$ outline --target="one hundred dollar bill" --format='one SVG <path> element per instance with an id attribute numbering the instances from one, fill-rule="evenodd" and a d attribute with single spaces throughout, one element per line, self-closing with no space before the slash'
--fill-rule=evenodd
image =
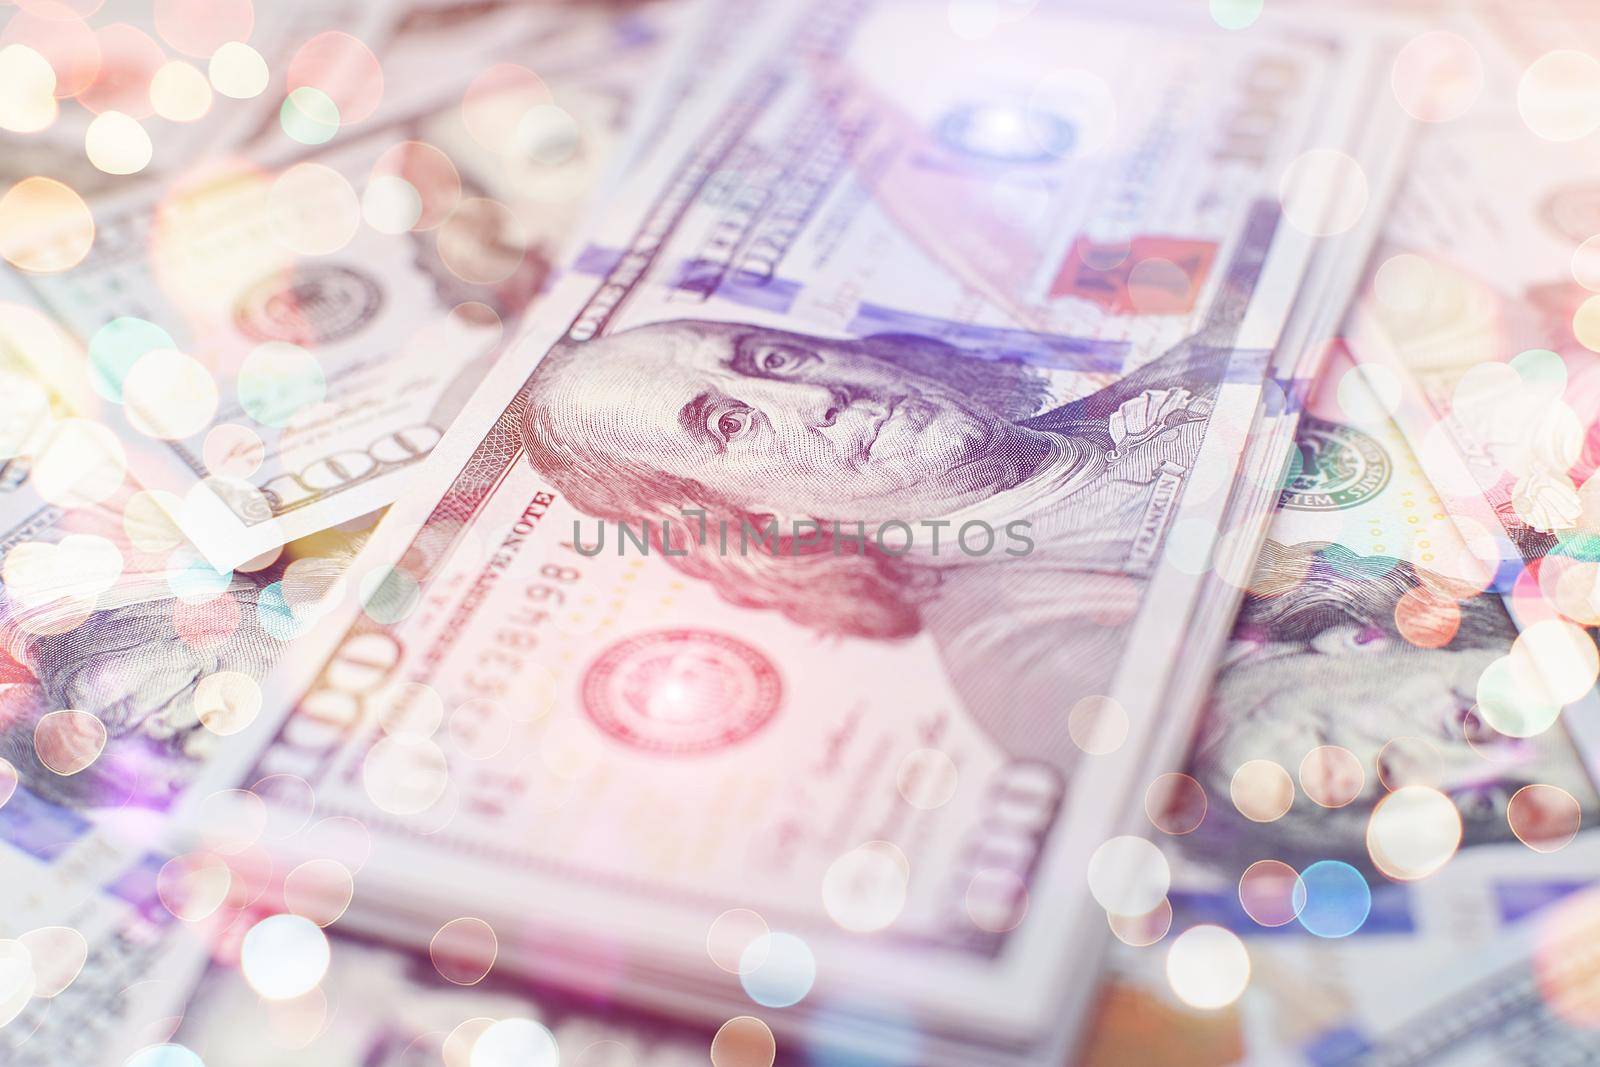
<path id="1" fill-rule="evenodd" d="M 58 372 L 67 370 L 72 339 L 45 315 L 13 301 L 6 309 L 11 332 L 0 341 L 0 389 L 7 414 L 0 446 L 0 919 L 5 968 L 0 984 L 0 1058 L 9 1064 L 116 1064 L 168 1035 L 210 946 L 169 911 L 156 892 L 164 859 L 149 849 L 173 798 L 224 737 L 201 723 L 224 706 L 208 699 L 206 677 L 261 680 L 282 644 L 262 627 L 261 593 L 275 577 L 264 573 L 219 582 L 169 520 L 82 431 L 91 402 L 70 373 L 41 378 L 12 342 L 20 340 Z"/>
<path id="2" fill-rule="evenodd" d="M 1173 542 L 1204 559 L 1226 504 L 1266 368 L 1315 242 L 1283 216 L 1280 179 L 1307 149 L 1348 145 L 1365 57 L 1337 35 L 1286 27 L 1267 41 L 1104 13 L 1042 8 L 976 47 L 951 35 L 940 11 L 889 2 L 774 7 L 770 27 L 640 165 L 557 283 L 528 334 L 496 367 L 430 461 L 430 476 L 391 510 L 356 573 L 365 601 L 313 633 L 333 654 L 290 665 L 272 687 L 255 758 L 217 772 L 237 784 L 292 774 L 313 786 L 316 811 L 357 817 L 378 835 L 350 921 L 430 930 L 462 908 L 521 932 L 503 964 L 715 1021 L 762 996 L 706 958 L 706 929 L 729 908 L 759 912 L 808 979 L 774 1028 L 881 1055 L 917 1024 L 924 1063 L 1038 1057 L 1063 1041 L 1088 985 L 1064 963 L 1064 944 L 1091 953 L 1105 922 L 1082 885 L 1088 855 L 1114 832 L 1153 730 L 1174 728 L 1164 679 L 1202 579 L 1172 559 Z M 1115 751 L 1081 730 L 1103 712 L 1128 736 Z M 302 803 L 262 783 L 274 807 Z M 447 866 L 449 886 L 416 878 Z"/>
<path id="3" fill-rule="evenodd" d="M 85 261 L 65 274 L 21 276 L 37 301 L 68 325 L 85 349 L 77 372 L 101 400 L 96 415 L 118 434 L 142 483 L 169 494 L 182 529 L 216 568 L 226 570 L 293 540 L 389 504 L 439 438 L 542 289 L 626 127 L 641 84 L 664 39 L 662 27 L 646 15 L 550 6 L 518 9 L 529 62 L 546 78 L 488 85 L 464 109 L 462 68 L 418 73 L 432 95 L 420 101 L 398 64 L 389 72 L 402 86 L 392 107 L 322 149 L 288 155 L 281 131 L 257 137 L 250 165 L 214 165 L 173 186 L 151 187 L 96 205 L 97 240 Z M 160 386 L 141 391 L 133 366 L 148 350 L 182 353 Z M 517 107 L 533 115 L 522 141 L 502 146 L 492 138 Z M 381 215 L 385 183 L 402 198 L 413 196 L 412 218 Z"/>
<path id="4" fill-rule="evenodd" d="M 1592 239 L 1600 229 L 1600 194 L 1583 144 L 1562 132 L 1546 56 L 1555 48 L 1600 48 L 1600 25 L 1592 11 L 1544 12 L 1538 17 L 1513 17 L 1504 9 L 1479 9 L 1471 18 L 1439 17 L 1462 49 L 1482 58 L 1482 98 L 1459 118 L 1431 126 L 1418 137 L 1415 160 L 1391 213 L 1367 283 L 1346 327 L 1350 343 L 1474 553 L 1495 571 L 1491 581 L 1521 625 L 1556 617 L 1590 628 L 1600 619 L 1594 608 L 1593 545 L 1600 518 L 1594 507 L 1600 357 Z M 1567 718 L 1577 742 L 1592 760 L 1600 745 L 1594 726 L 1600 699 L 1592 692 L 1568 705 Z"/>
<path id="5" fill-rule="evenodd" d="M 1388 1063 L 1352 1036 L 1350 1019 L 1380 1002 L 1392 1017 L 1425 1016 L 1414 993 L 1396 995 L 1395 971 L 1422 976 L 1497 940 L 1519 919 L 1593 880 L 1597 850 L 1592 828 L 1600 803 L 1591 774 L 1561 725 L 1528 739 L 1502 736 L 1477 715 L 1476 680 L 1489 663 L 1509 650 L 1519 631 L 1499 597 L 1480 589 L 1485 574 L 1381 400 L 1347 355 L 1332 358 L 1299 426 L 1298 453 L 1184 769 L 1206 798 L 1203 818 L 1180 834 L 1159 834 L 1173 858 L 1169 930 L 1149 947 L 1117 947 L 1082 1056 L 1086 1064 L 1217 1065 L 1239 1062 Z M 1394 788 L 1425 783 L 1453 801 L 1462 824 L 1458 850 L 1439 871 L 1417 881 L 1392 880 L 1373 859 L 1369 830 L 1376 807 Z M 1252 980 L 1241 1001 L 1220 1011 L 1192 1008 L 1169 986 L 1163 960 L 1174 937 L 1200 923 L 1220 924 L 1243 937 L 1251 958 Z M 1245 872 L 1262 860 L 1304 872 L 1319 862 L 1349 865 L 1369 893 L 1370 911 L 1356 929 L 1334 940 L 1310 918 L 1300 923 L 1288 898 L 1264 908 L 1272 893 L 1251 886 Z M 1528 786 L 1557 787 L 1571 799 L 1575 840 L 1547 852 L 1526 846 L 1517 831 L 1544 849 L 1524 808 L 1513 813 L 1510 799 Z M 1282 816 L 1255 822 L 1239 811 L 1233 777 L 1250 760 L 1268 761 L 1291 775 L 1292 799 Z M 1476 1038 L 1441 1021 L 1436 1037 L 1462 1043 L 1431 1045 L 1429 1055 L 1456 1055 Z"/>

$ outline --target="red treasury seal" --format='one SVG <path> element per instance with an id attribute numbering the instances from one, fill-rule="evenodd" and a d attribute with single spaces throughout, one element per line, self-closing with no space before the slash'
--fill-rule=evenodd
<path id="1" fill-rule="evenodd" d="M 613 644 L 590 665 L 582 682 L 582 700 L 587 714 L 602 730 L 625 743 L 648 750 L 675 753 L 695 753 L 731 746 L 758 731 L 777 713 L 781 695 L 781 681 L 769 658 L 747 643 L 714 631 L 675 629 L 638 634 Z"/>

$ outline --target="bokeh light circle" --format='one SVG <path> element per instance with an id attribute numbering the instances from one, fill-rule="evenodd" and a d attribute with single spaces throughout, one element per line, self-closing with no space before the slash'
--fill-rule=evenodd
<path id="1" fill-rule="evenodd" d="M 418 814 L 432 807 L 443 795 L 448 784 L 448 761 L 439 746 L 430 739 L 390 735 L 381 739 L 369 750 L 362 764 L 362 781 L 368 797 L 382 810 L 395 815 Z"/>
<path id="2" fill-rule="evenodd" d="M 59 112 L 56 96 L 57 76 L 50 62 L 35 48 L 19 43 L 9 43 L 0 48 L 0 129 L 19 134 L 33 133 L 48 128 L 55 120 Z"/>
<path id="3" fill-rule="evenodd" d="M 1544 853 L 1559 851 L 1573 840 L 1581 827 L 1582 815 L 1581 804 L 1571 793 L 1557 786 L 1545 784 L 1532 784 L 1520 788 L 1510 799 L 1507 806 L 1507 820 L 1515 836 L 1530 849 Z"/>
<path id="4" fill-rule="evenodd" d="M 473 917 L 462 917 L 447 922 L 434 934 L 429 943 L 429 955 L 435 969 L 441 977 L 453 984 L 461 986 L 475 985 L 487 977 L 497 959 L 499 943 L 493 928 L 484 920 Z"/>
<path id="5" fill-rule="evenodd" d="M 1271 822 L 1283 816 L 1293 804 L 1295 792 L 1293 779 L 1281 765 L 1266 759 L 1252 759 L 1244 763 L 1236 770 L 1230 782 L 1230 798 L 1238 811 L 1248 819 L 1257 822 Z"/>
<path id="6" fill-rule="evenodd" d="M 519 120 L 514 140 L 516 156 L 544 166 L 558 166 L 569 161 L 581 147 L 581 131 L 573 117 L 564 109 L 553 104 L 539 104 L 527 110 Z"/>
<path id="7" fill-rule="evenodd" d="M 208 64 L 208 77 L 213 88 L 220 94 L 229 98 L 245 100 L 259 96 L 269 86 L 270 74 L 266 62 L 258 52 L 247 44 L 235 41 L 222 45 L 211 57 Z"/>
<path id="8" fill-rule="evenodd" d="M 1299 780 L 1301 789 L 1314 803 L 1327 808 L 1338 808 L 1349 804 L 1359 796 L 1365 784 L 1365 771 L 1358 757 L 1343 746 L 1323 745 L 1310 750 L 1299 765 Z"/>
<path id="9" fill-rule="evenodd" d="M 395 235 L 406 233 L 415 227 L 422 218 L 423 204 L 421 195 L 413 185 L 402 177 L 391 175 L 377 175 L 370 180 L 361 197 L 361 215 L 371 228 L 381 233 Z"/>
<path id="10" fill-rule="evenodd" d="M 1312 934 L 1323 938 L 1336 939 L 1355 933 L 1366 921 L 1371 909 L 1371 891 L 1364 877 L 1350 864 L 1334 860 L 1324 860 L 1313 863 L 1302 871 L 1293 891 L 1292 906 L 1301 925 Z"/>
<path id="11" fill-rule="evenodd" d="M 461 110 L 463 123 L 471 137 L 484 149 L 492 153 L 508 153 L 514 150 L 519 127 L 525 115 L 533 108 L 552 102 L 550 91 L 536 74 L 527 68 L 507 63 L 500 63 L 487 68 L 475 77 L 463 95 Z"/>
<path id="12" fill-rule="evenodd" d="M 477 1015 L 458 1024 L 444 1037 L 440 1051 L 444 1067 L 471 1067 L 471 1056 L 477 1041 L 487 1029 L 498 1020 Z"/>
<path id="13" fill-rule="evenodd" d="M 1117 751 L 1126 740 L 1130 726 L 1128 714 L 1120 703 L 1110 696 L 1092 695 L 1079 699 L 1068 712 L 1068 733 L 1076 746 L 1092 755 L 1105 755 Z"/>
<path id="14" fill-rule="evenodd" d="M 777 1008 L 789 1007 L 802 1001 L 810 991 L 816 976 L 815 958 L 809 946 L 797 936 L 784 932 L 773 932 L 758 938 L 747 947 L 741 959 L 739 970 L 741 983 L 751 1000 L 766 1007 Z"/>
<path id="15" fill-rule="evenodd" d="M 1374 273 L 1372 281 L 1373 293 L 1385 310 L 1401 315 L 1415 315 L 1425 310 L 1433 299 L 1435 292 L 1434 267 L 1427 258 L 1413 253 L 1400 253 L 1387 258 Z"/>
<path id="16" fill-rule="evenodd" d="M 216 414 L 219 396 L 216 384 L 210 373 L 199 361 L 172 349 L 156 349 L 141 356 L 127 372 L 121 390 L 129 421 L 136 430 L 153 438 L 164 440 L 181 440 L 197 434 L 209 426 Z"/>
<path id="17" fill-rule="evenodd" d="M 1575 339 L 1583 346 L 1591 351 L 1600 352 L 1600 294 L 1585 300 L 1574 313 L 1572 323 L 1572 332 Z"/>
<path id="18" fill-rule="evenodd" d="M 1517 107 L 1524 122 L 1538 137 L 1559 142 L 1578 140 L 1600 128 L 1600 61 L 1582 51 L 1566 49 L 1549 52 L 1531 63 L 1517 85 Z"/>
<path id="19" fill-rule="evenodd" d="M 1264 0 L 1209 0 L 1209 13 L 1217 25 L 1227 30 L 1240 30 L 1248 28 L 1256 22 L 1264 8 Z"/>
<path id="20" fill-rule="evenodd" d="M 1398 788 L 1382 798 L 1376 806 L 1368 822 L 1366 844 L 1375 867 L 1389 878 L 1399 881 L 1415 881 L 1433 874 L 1452 858 L 1460 844 L 1462 829 L 1460 813 L 1447 795 L 1429 786 L 1414 785 Z"/>
<path id="21" fill-rule="evenodd" d="M 210 475 L 238 479 L 248 479 L 258 471 L 265 459 L 265 444 L 260 435 L 248 427 L 237 423 L 222 423 L 209 430 L 202 445 L 202 458 Z"/>
<path id="22" fill-rule="evenodd" d="M 255 720 L 264 701 L 260 687 L 250 675 L 236 671 L 216 671 L 201 678 L 194 687 L 193 700 L 195 710 L 202 725 L 207 729 L 221 736 L 229 736 L 246 728 Z"/>
<path id="23" fill-rule="evenodd" d="M 748 952 L 752 947 L 769 945 L 764 939 L 771 932 L 765 921 L 758 913 L 748 909 L 739 908 L 725 911 L 707 929 L 706 950 L 713 963 L 720 969 L 732 974 L 740 974 L 743 967 L 757 968 L 766 957 Z"/>
<path id="24" fill-rule="evenodd" d="M 1030 899 L 1026 882 L 1016 873 L 1003 867 L 984 867 L 976 871 L 969 880 L 963 902 L 968 920 L 978 929 L 991 933 L 1005 933 L 1019 926 L 1027 914 Z"/>
<path id="25" fill-rule="evenodd" d="M 1600 293 L 1600 234 L 1586 239 L 1574 252 L 1571 268 L 1574 280 L 1585 289 Z"/>
<path id="26" fill-rule="evenodd" d="M 164 907 L 178 920 L 198 923 L 213 914 L 226 900 L 233 880 L 230 867 L 221 857 L 203 852 L 182 855 L 167 861 L 156 875 L 156 892 Z"/>
<path id="27" fill-rule="evenodd" d="M 89 945 L 84 935 L 74 928 L 65 926 L 45 926 L 23 933 L 17 939 L 29 952 L 32 959 L 35 982 L 34 996 L 49 999 L 63 993 L 80 974 L 88 957 Z"/>
<path id="28" fill-rule="evenodd" d="M 346 33 L 330 30 L 311 37 L 295 54 L 288 67 L 287 80 L 291 97 L 303 90 L 315 91 L 334 106 L 337 122 L 358 123 L 371 116 L 383 98 L 384 77 L 381 63 L 369 48 L 358 39 Z"/>
<path id="29" fill-rule="evenodd" d="M 90 368 L 89 380 L 93 389 L 105 399 L 121 404 L 123 384 L 132 367 L 145 355 L 156 350 L 176 350 L 176 344 L 166 330 L 144 319 L 132 316 L 122 316 L 111 319 L 90 337 L 88 349 Z"/>
<path id="30" fill-rule="evenodd" d="M 1406 591 L 1397 601 L 1394 610 L 1394 618 L 1397 630 L 1413 646 L 1425 649 L 1443 648 L 1453 640 L 1459 630 L 1461 619 L 1461 610 L 1454 600 L 1442 597 L 1425 587 L 1419 586 Z"/>
<path id="31" fill-rule="evenodd" d="M 49 78 L 54 84 L 54 97 L 62 100 L 80 95 L 92 85 L 100 74 L 104 61 L 99 38 L 87 21 L 77 18 L 52 18 L 63 9 L 58 0 L 46 0 L 33 5 L 34 9 L 13 14 L 0 34 L 0 44 L 20 44 L 42 57 L 49 69 Z M 27 91 L 28 85 L 18 85 L 8 77 L 6 56 L 0 52 L 0 82 L 7 82 L 7 88 Z M 52 106 L 48 111 L 53 117 L 55 110 Z M 19 128 L 13 132 L 28 132 Z"/>
<path id="32" fill-rule="evenodd" d="M 1400 736 L 1387 741 L 1380 750 L 1375 762 L 1377 777 L 1385 790 L 1396 790 L 1410 786 L 1437 787 L 1443 780 L 1445 766 L 1443 756 L 1433 743 L 1422 737 Z"/>
<path id="33" fill-rule="evenodd" d="M 93 217 L 85 201 L 67 185 L 49 178 L 35 176 L 22 179 L 0 197 L 0 257 L 18 269 L 32 273 L 59 273 L 77 266 L 88 254 L 94 242 L 95 226 Z"/>
<path id="34" fill-rule="evenodd" d="M 150 93 L 151 106 L 155 114 L 170 121 L 183 123 L 197 121 L 209 112 L 213 102 L 213 89 L 205 75 L 192 65 L 181 60 L 171 60 L 158 69 L 151 82 Z"/>
<path id="35" fill-rule="evenodd" d="M 858 933 L 880 930 L 892 924 L 905 906 L 910 869 L 904 852 L 888 841 L 872 841 L 842 853 L 829 867 L 823 877 L 821 891 L 824 908 L 831 919 L 843 929 Z"/>
<path id="36" fill-rule="evenodd" d="M 98 717 L 86 711 L 67 709 L 47 713 L 36 722 L 33 734 L 34 749 L 40 762 L 54 774 L 66 777 L 80 773 L 94 763 L 104 749 L 107 739 L 107 728 Z"/>
<path id="37" fill-rule="evenodd" d="M 123 1062 L 122 1067 L 206 1067 L 200 1056 L 184 1045 L 172 1043 L 163 1043 L 145 1047 L 133 1053 Z"/>
<path id="38" fill-rule="evenodd" d="M 738 1016 L 723 1023 L 714 1035 L 710 1049 L 711 1067 L 771 1067 L 776 1058 L 776 1042 L 771 1030 L 765 1022 L 753 1016 Z"/>
<path id="39" fill-rule="evenodd" d="M 206 849 L 225 856 L 239 856 L 258 842 L 268 823 L 268 814 L 264 801 L 253 791 L 237 789 L 221 789 L 208 794 L 196 807 L 192 821 L 196 836 Z"/>
<path id="40" fill-rule="evenodd" d="M 1208 802 L 1204 789 L 1196 779 L 1184 773 L 1167 773 L 1157 777 L 1146 791 L 1144 802 L 1146 815 L 1157 829 L 1171 835 L 1186 835 L 1199 827 L 1207 811 Z"/>
<path id="41" fill-rule="evenodd" d="M 315 988 L 327 971 L 331 956 L 328 938 L 315 923 L 301 916 L 290 914 L 278 914 L 259 920 L 244 936 L 240 949 L 240 969 L 252 989 L 266 1000 L 282 1000 L 301 996 Z"/>
<path id="42" fill-rule="evenodd" d="M 275 180 L 268 196 L 268 215 L 275 239 L 285 247 L 303 256 L 328 255 L 346 247 L 357 233 L 362 219 L 362 206 L 349 182 L 337 170 L 319 163 L 305 162 L 290 167 Z"/>
<path id="43" fill-rule="evenodd" d="M 323 145 L 334 138 L 340 128 L 341 117 L 336 103 L 325 93 L 315 87 L 303 86 L 290 91 L 279 110 L 280 127 L 287 136 L 298 143 L 309 146 Z"/>
<path id="44" fill-rule="evenodd" d="M 557 1041 L 549 1029 L 539 1023 L 527 1018 L 514 1017 L 498 1020 L 485 1028 L 472 1044 L 469 1067 L 558 1067 L 560 1059 Z"/>
<path id="45" fill-rule="evenodd" d="M 285 875 L 283 885 L 284 903 L 289 912 L 309 920 L 320 927 L 327 927 L 343 915 L 353 898 L 355 888 L 352 874 L 342 862 L 328 858 L 315 858 L 301 863 Z"/>
<path id="46" fill-rule="evenodd" d="M 1112 838 L 1100 845 L 1091 856 L 1086 873 L 1090 891 L 1097 903 L 1108 912 L 1128 916 L 1143 915 L 1156 908 L 1166 896 L 1171 884 L 1171 871 L 1165 856 L 1157 846 L 1143 838 L 1126 835 Z"/>
<path id="47" fill-rule="evenodd" d="M 33 996 L 36 986 L 33 963 L 29 949 L 16 939 L 0 939 L 0 1027 L 6 1026 L 26 1007 Z"/>
<path id="48" fill-rule="evenodd" d="M 136 119 L 119 111 L 107 110 L 95 117 L 88 126 L 85 135 L 85 152 L 90 162 L 98 169 L 108 174 L 119 176 L 133 174 L 143 170 L 152 160 L 153 145 L 148 133 Z"/>
<path id="49" fill-rule="evenodd" d="M 1186 930 L 1172 942 L 1166 960 L 1166 973 L 1171 990 L 1185 1003 L 1200 1010 L 1217 1010 L 1236 1001 L 1248 984 L 1251 971 L 1249 955 L 1242 941 L 1230 931 L 1216 925 L 1199 925 Z"/>
<path id="50" fill-rule="evenodd" d="M 1539 677 L 1529 675 L 1527 658 L 1508 655 L 1497 658 L 1487 665 L 1478 680 L 1476 714 L 1496 731 L 1507 736 L 1522 738 L 1535 736 L 1550 728 L 1559 717 L 1562 705 L 1549 694 Z"/>
<path id="51" fill-rule="evenodd" d="M 1600 655 L 1593 640 L 1583 628 L 1561 619 L 1545 619 L 1533 623 L 1524 629 L 1513 642 L 1511 657 L 1522 661 L 1519 672 L 1538 677 L 1548 697 L 1560 705 L 1575 702 L 1592 690 L 1600 676 Z"/>
<path id="52" fill-rule="evenodd" d="M 394 178 L 404 182 L 416 193 L 420 202 L 420 215 L 411 228 L 419 230 L 435 229 L 448 218 L 460 202 L 462 186 L 458 171 L 448 156 L 433 145 L 417 141 L 406 141 L 387 150 L 374 165 L 371 179 Z"/>
<path id="53" fill-rule="evenodd" d="M 1259 925 L 1270 928 L 1282 926 L 1294 921 L 1303 902 L 1303 886 L 1298 872 L 1286 863 L 1271 859 L 1254 862 L 1242 873 L 1238 887 L 1238 894 L 1241 906 L 1247 915 Z"/>
<path id="54" fill-rule="evenodd" d="M 1160 941 L 1170 929 L 1173 917 L 1170 900 L 1164 899 L 1155 909 L 1141 916 L 1123 916 L 1108 912 L 1107 918 L 1110 928 L 1119 941 L 1136 948 L 1147 947 Z"/>
<path id="55" fill-rule="evenodd" d="M 401 568 L 381 564 L 362 575 L 358 584 L 358 596 L 364 612 L 372 620 L 384 625 L 391 625 L 401 621 L 410 615 L 420 601 L 420 586 L 416 579 Z"/>
<path id="56" fill-rule="evenodd" d="M 450 272 L 463 281 L 473 284 L 496 285 L 511 277 L 523 263 L 530 238 L 525 226 L 506 205 L 492 199 L 477 197 L 462 200 L 439 228 L 436 237 L 437 254 Z"/>

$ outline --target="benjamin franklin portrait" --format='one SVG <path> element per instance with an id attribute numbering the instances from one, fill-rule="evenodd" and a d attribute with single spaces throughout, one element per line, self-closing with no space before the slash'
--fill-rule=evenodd
<path id="1" fill-rule="evenodd" d="M 255 573 L 235 575 L 222 595 L 199 604 L 180 604 L 161 575 L 143 576 L 99 596 L 100 608 L 69 629 L 38 625 L 57 607 L 37 611 L 19 607 L 0 590 L 0 755 L 14 767 L 20 786 L 42 801 L 71 809 L 142 807 L 165 809 L 194 778 L 204 760 L 224 739 L 202 726 L 194 698 L 196 682 L 219 671 L 240 672 L 261 684 L 286 645 L 264 627 L 258 603 L 286 569 L 281 562 Z M 39 758 L 36 730 L 43 716 L 65 708 L 93 713 L 106 728 L 105 748 L 87 766 L 73 774 L 59 774 Z M 329 587 L 349 557 L 342 554 L 303 562 L 299 574 L 318 590 Z M 272 599 L 268 612 L 283 610 L 281 597 Z M 180 628 L 174 611 L 181 608 L 185 620 Z"/>
<path id="2" fill-rule="evenodd" d="M 1131 618 L 1204 436 L 1227 352 L 1186 343 L 1088 396 L 1052 404 L 1047 378 L 1020 358 L 997 358 L 924 336 L 822 337 L 738 323 L 679 320 L 554 346 L 531 376 L 523 430 L 531 465 L 585 515 L 616 523 L 684 524 L 684 512 L 703 509 L 712 525 L 813 522 L 868 531 L 867 544 L 834 546 L 826 533 L 812 552 L 728 551 L 686 537 L 673 564 L 741 607 L 774 611 L 824 634 L 876 640 L 931 636 L 953 687 L 1001 748 L 1012 755 L 1071 761 L 1066 712 L 1081 696 L 1108 692 Z M 892 556 L 869 541 L 873 528 L 891 522 L 947 521 L 949 531 L 978 518 L 998 529 L 1025 519 L 1034 549 L 1024 555 L 933 555 L 922 548 Z"/>
<path id="3" fill-rule="evenodd" d="M 1234 879 L 1254 860 L 1277 859 L 1299 868 L 1320 859 L 1338 859 L 1371 871 L 1365 836 L 1369 819 L 1388 782 L 1411 782 L 1421 774 L 1454 801 L 1463 818 L 1462 848 L 1512 838 L 1506 803 L 1522 786 L 1539 783 L 1560 786 L 1577 799 L 1587 826 L 1600 806 L 1583 766 L 1559 724 L 1532 738 L 1512 738 L 1497 733 L 1474 712 L 1478 679 L 1489 663 L 1507 652 L 1518 631 L 1493 593 L 1455 601 L 1448 582 L 1390 557 L 1356 555 L 1338 545 L 1314 542 L 1285 547 L 1269 540 L 1264 546 L 1193 747 L 1188 771 L 1205 789 L 1210 802 L 1200 828 L 1180 841 L 1199 861 L 1221 864 Z M 1366 771 L 1361 793 L 1343 808 L 1324 808 L 1298 794 L 1286 815 L 1267 823 L 1248 822 L 1229 801 L 1231 776 L 1249 759 L 1271 759 L 1294 775 L 1306 753 L 1327 744 L 1352 751 Z M 1459 617 L 1459 625 L 1443 647 L 1423 648 L 1406 639 L 1395 622 L 1396 603 L 1415 589 L 1424 604 Z M 1396 738 L 1421 739 L 1428 748 L 1403 745 L 1384 750 Z M 1420 750 L 1428 766 L 1410 766 Z"/>

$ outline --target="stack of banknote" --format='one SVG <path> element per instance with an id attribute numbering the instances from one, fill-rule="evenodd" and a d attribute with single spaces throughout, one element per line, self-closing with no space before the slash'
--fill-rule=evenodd
<path id="1" fill-rule="evenodd" d="M 154 130 L 148 165 L 119 177 L 83 151 L 94 111 L 69 98 L 43 129 L 5 134 L 0 185 L 87 204 L 0 219 L 0 1061 L 21 1064 L 867 1065 L 1587 1062 L 1600 1024 L 1596 847 L 1582 831 L 1596 813 L 1600 499 L 1587 490 L 1600 317 L 1600 205 L 1583 142 L 1600 122 L 1600 21 L 1580 10 L 1444 4 L 1405 11 L 1262 2 L 915 0 L 67 4 L 21 4 L 0 35 L 66 69 L 70 34 L 211 58 L 210 83 L 236 88 L 219 42 L 248 41 L 271 86 Z"/>

